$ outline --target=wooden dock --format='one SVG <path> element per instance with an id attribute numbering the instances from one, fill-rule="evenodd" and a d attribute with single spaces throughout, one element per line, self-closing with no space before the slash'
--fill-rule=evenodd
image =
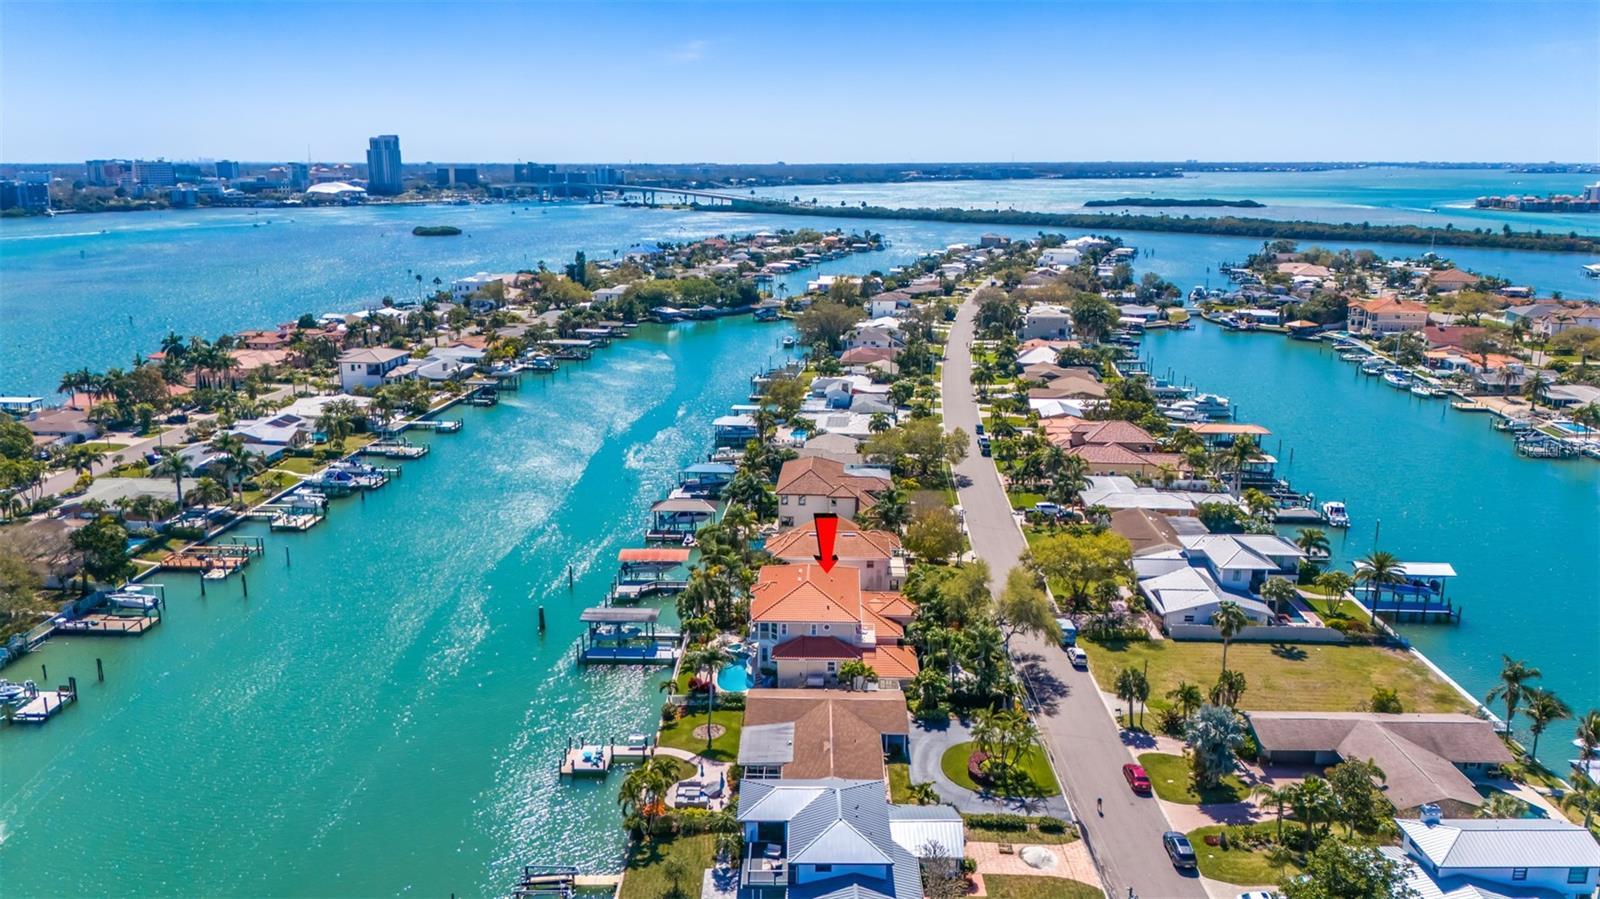
<path id="1" fill-rule="evenodd" d="M 405 423 L 400 429 L 414 428 L 420 430 L 430 430 L 440 433 L 453 433 L 459 431 L 463 425 L 462 419 L 417 419 Z"/>
<path id="2" fill-rule="evenodd" d="M 206 573 L 219 572 L 225 576 L 243 568 L 255 557 L 264 553 L 264 542 L 259 538 L 248 538 L 246 542 L 236 542 L 189 546 L 167 554 L 158 564 L 161 569 Z"/>
<path id="3" fill-rule="evenodd" d="M 565 754 L 560 769 L 561 776 L 604 776 L 609 770 L 614 758 L 613 748 L 608 745 L 587 744 L 569 748 Z"/>
<path id="4" fill-rule="evenodd" d="M 514 899 L 568 899 L 580 885 L 581 876 L 575 867 L 554 865 L 525 865 L 518 883 L 511 894 Z"/>
<path id="5" fill-rule="evenodd" d="M 126 636 L 141 635 L 161 622 L 161 615 L 120 615 L 105 613 L 92 613 L 78 618 L 56 623 L 56 633 L 83 635 Z"/>
<path id="6" fill-rule="evenodd" d="M 69 687 L 59 687 L 53 690 L 40 691 L 24 703 L 15 707 L 9 716 L 14 722 L 41 724 L 62 711 L 69 705 L 76 701 L 76 693 Z"/>

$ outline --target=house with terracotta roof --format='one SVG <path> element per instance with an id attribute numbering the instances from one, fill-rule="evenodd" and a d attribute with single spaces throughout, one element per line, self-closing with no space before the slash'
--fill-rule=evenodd
<path id="1" fill-rule="evenodd" d="M 286 348 L 295 336 L 292 332 L 281 330 L 248 330 L 240 332 L 236 335 L 240 343 L 244 348 L 252 350 L 274 350 Z"/>
<path id="2" fill-rule="evenodd" d="M 1428 309 L 1424 304 L 1386 296 L 1376 298 L 1350 301 L 1348 305 L 1347 328 L 1351 333 L 1382 335 L 1403 332 L 1421 331 L 1427 325 Z"/>
<path id="3" fill-rule="evenodd" d="M 854 568 L 859 572 L 861 589 L 873 591 L 896 591 L 903 585 L 907 570 L 905 554 L 899 537 L 894 532 L 863 528 L 851 519 L 839 518 L 834 550 L 839 566 Z M 775 558 L 794 564 L 809 562 L 815 558 L 818 548 L 815 519 L 806 524 L 783 531 L 766 541 L 765 551 Z"/>
<path id="4" fill-rule="evenodd" d="M 1045 419 L 1043 426 L 1046 439 L 1085 461 L 1092 475 L 1140 475 L 1154 478 L 1167 467 L 1177 472 L 1184 463 L 1180 454 L 1160 452 L 1155 438 L 1133 423 L 1119 420 L 1091 421 L 1070 417 Z"/>
<path id="5" fill-rule="evenodd" d="M 878 676 L 878 685 L 897 689 L 917 675 L 919 668 L 913 648 L 900 645 L 905 625 L 915 608 L 898 594 L 862 590 L 858 571 L 840 564 L 825 572 L 820 565 L 808 562 L 794 565 L 766 565 L 751 590 L 750 616 L 759 665 L 764 668 L 775 668 L 779 687 L 817 687 L 837 685 L 839 666 L 852 659 L 866 663 Z"/>
<path id="6" fill-rule="evenodd" d="M 1276 265 L 1277 272 L 1288 275 L 1292 278 L 1310 278 L 1323 280 L 1332 276 L 1331 270 L 1324 266 L 1303 262 L 1281 262 Z"/>
<path id="7" fill-rule="evenodd" d="M 841 518 L 855 519 L 863 511 L 872 507 L 877 493 L 890 489 L 893 481 L 883 469 L 864 469 L 819 456 L 811 456 L 786 461 L 780 470 L 776 491 L 779 501 L 779 527 L 788 528 L 808 524 L 818 512 L 838 514 Z"/>
<path id="8" fill-rule="evenodd" d="M 1449 293 L 1472 287 L 1478 284 L 1481 280 L 1478 276 L 1453 268 L 1432 272 L 1427 275 L 1430 287 L 1434 288 L 1441 293 Z"/>

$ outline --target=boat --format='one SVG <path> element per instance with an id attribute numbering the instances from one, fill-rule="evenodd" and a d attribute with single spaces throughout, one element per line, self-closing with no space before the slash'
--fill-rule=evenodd
<path id="1" fill-rule="evenodd" d="M 1458 411 L 1465 412 L 1487 412 L 1492 411 L 1492 407 L 1470 400 L 1460 400 L 1451 402 L 1452 408 Z"/>
<path id="2" fill-rule="evenodd" d="M 1380 358 L 1373 358 L 1361 364 L 1360 370 L 1363 374 L 1372 375 L 1377 375 L 1382 373 L 1387 366 L 1387 362 Z"/>
<path id="3" fill-rule="evenodd" d="M 1408 388 L 1411 384 L 1411 377 L 1408 373 L 1401 369 L 1391 369 L 1383 372 L 1382 377 L 1383 381 L 1393 387 L 1403 389 Z"/>
<path id="4" fill-rule="evenodd" d="M 1185 423 L 1206 423 L 1211 419 L 1196 407 L 1195 402 L 1191 400 L 1186 400 L 1169 405 L 1161 410 L 1163 416 L 1173 421 Z"/>
<path id="5" fill-rule="evenodd" d="M 144 610 L 148 611 L 159 607 L 160 603 L 159 597 L 131 586 L 105 595 L 104 600 L 107 604 L 119 608 Z"/>
<path id="6" fill-rule="evenodd" d="M 1343 361 L 1352 362 L 1361 362 L 1370 358 L 1368 353 L 1357 351 L 1352 351 L 1348 352 L 1343 352 L 1339 354 L 1339 358 Z"/>
<path id="7" fill-rule="evenodd" d="M 1213 419 L 1225 419 L 1231 415 L 1230 401 L 1227 397 L 1215 394 L 1202 393 L 1195 396 L 1192 401 L 1199 412 Z"/>
<path id="8" fill-rule="evenodd" d="M 1600 278 L 1600 263 L 1596 263 L 1592 264 L 1583 265 L 1583 270 L 1586 275 L 1590 277 Z"/>
<path id="9" fill-rule="evenodd" d="M 797 339 L 792 335 L 787 335 L 782 340 L 782 346 L 786 348 L 791 348 L 797 345 Z"/>
<path id="10" fill-rule="evenodd" d="M 37 686 L 32 680 L 16 683 L 0 679 L 0 704 L 11 704 L 26 700 L 37 694 Z"/>
<path id="11" fill-rule="evenodd" d="M 1419 381 L 1410 385 L 1410 393 L 1417 396 L 1427 398 L 1434 398 L 1442 396 L 1443 392 L 1439 389 Z"/>
<path id="12" fill-rule="evenodd" d="M 1330 527 L 1344 528 L 1350 527 L 1350 520 L 1344 503 L 1337 501 L 1328 501 L 1321 505 L 1323 516 Z"/>

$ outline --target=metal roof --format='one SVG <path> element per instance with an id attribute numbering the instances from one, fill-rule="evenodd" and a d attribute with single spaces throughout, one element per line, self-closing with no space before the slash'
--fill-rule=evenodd
<path id="1" fill-rule="evenodd" d="M 584 610 L 580 615 L 580 621 L 587 623 L 655 623 L 659 618 L 662 610 L 655 608 L 629 607 L 592 607 Z"/>
<path id="2" fill-rule="evenodd" d="M 1420 853 L 1441 868 L 1559 868 L 1600 867 L 1600 846 L 1584 827 L 1553 819 L 1445 819 L 1430 825 L 1414 819 L 1397 819 L 1396 823 Z"/>
<path id="3" fill-rule="evenodd" d="M 626 548 L 619 551 L 618 556 L 619 562 L 628 563 L 672 563 L 677 564 L 686 562 L 691 554 L 691 550 L 684 548 Z"/>
<path id="4" fill-rule="evenodd" d="M 651 512 L 697 513 L 702 514 L 714 514 L 717 508 L 711 503 L 705 500 L 686 498 L 674 498 L 660 501 L 651 506 Z"/>
<path id="5" fill-rule="evenodd" d="M 746 726 L 741 732 L 737 762 L 742 765 L 784 765 L 792 761 L 794 756 L 794 738 L 795 728 L 793 722 Z"/>

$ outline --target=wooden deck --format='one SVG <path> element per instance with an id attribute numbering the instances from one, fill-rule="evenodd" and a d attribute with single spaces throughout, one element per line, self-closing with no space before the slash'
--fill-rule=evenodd
<path id="1" fill-rule="evenodd" d="M 20 723 L 42 723 L 60 712 L 77 699 L 70 689 L 59 688 L 52 690 L 43 690 L 27 702 L 16 708 L 11 719 Z"/>
<path id="2" fill-rule="evenodd" d="M 567 751 L 560 768 L 560 775 L 565 776 L 604 776 L 608 771 L 612 763 L 614 755 L 612 747 L 591 744 L 572 748 Z M 585 758 L 586 753 L 590 758 Z"/>

